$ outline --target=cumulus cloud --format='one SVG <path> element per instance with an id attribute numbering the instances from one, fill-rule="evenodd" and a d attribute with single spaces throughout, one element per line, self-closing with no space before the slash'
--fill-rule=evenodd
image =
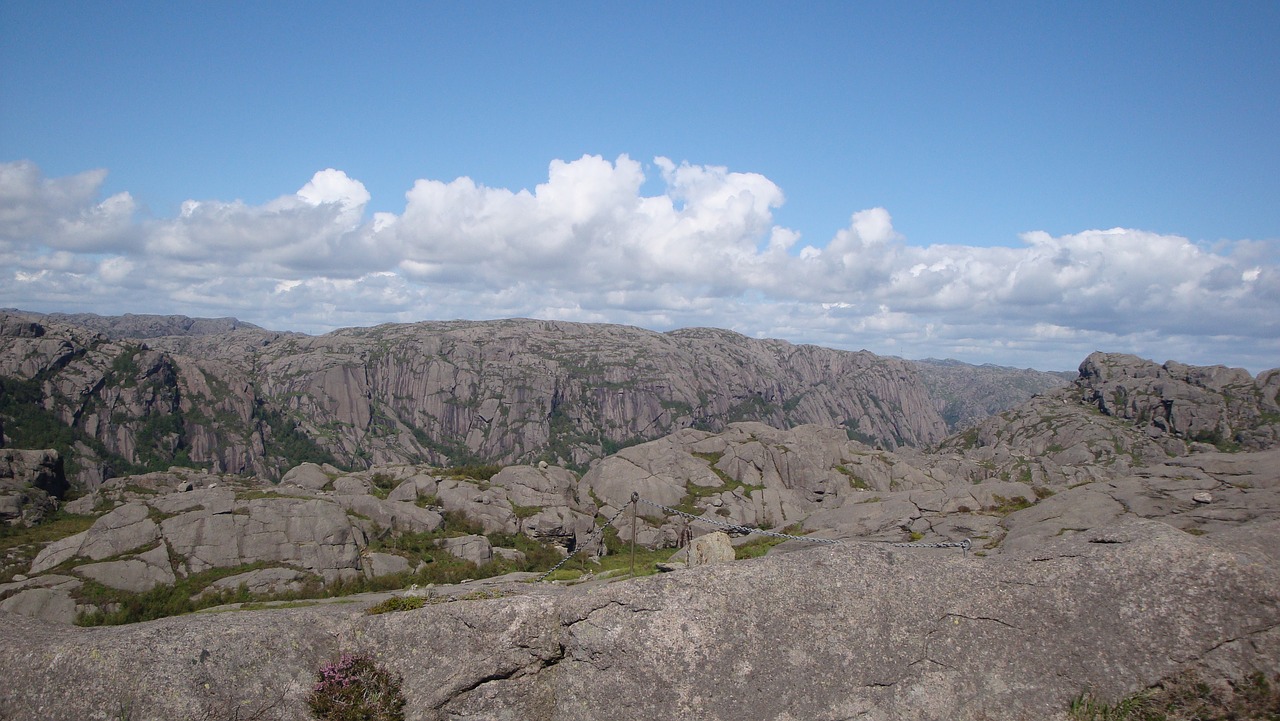
<path id="1" fill-rule="evenodd" d="M 100 189 L 106 175 L 106 170 L 93 170 L 59 179 L 45 179 L 36 164 L 26 161 L 0 164 L 0 250 L 18 249 L 27 251 L 43 249 L 52 251 L 95 252 L 128 249 L 136 203 L 128 193 L 120 193 L 99 201 Z"/>
<path id="2" fill-rule="evenodd" d="M 656 158 L 652 163 L 665 187 L 654 196 L 641 193 L 647 176 L 642 164 L 624 155 L 612 161 L 596 156 L 550 163 L 546 181 L 530 189 L 488 188 L 468 178 L 417 180 L 405 194 L 403 212 L 366 214 L 371 195 L 361 182 L 334 168 L 319 171 L 296 191 L 259 205 L 217 200 L 188 200 L 173 218 L 138 219 L 128 192 L 101 199 L 104 170 L 47 180 L 32 162 L 0 163 L 0 304 L 35 309 L 235 315 L 268 327 L 312 331 L 392 321 L 523 316 L 632 324 L 658 329 L 695 325 L 726 327 L 747 334 L 915 357 L 952 356 L 971 361 L 1067 368 L 1097 348 L 1198 362 L 1225 362 L 1258 369 L 1280 365 L 1280 249 L 1276 241 L 1244 240 L 1203 245 L 1182 237 L 1121 228 L 1054 236 L 1036 230 L 1022 235 L 1020 247 L 909 244 L 885 208 L 860 209 L 834 237 L 814 241 L 774 222 L 773 213 L 785 200 L 782 190 L 762 175 Z"/>

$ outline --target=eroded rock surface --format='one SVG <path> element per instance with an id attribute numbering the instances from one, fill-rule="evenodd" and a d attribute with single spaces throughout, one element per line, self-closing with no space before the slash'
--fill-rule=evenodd
<path id="1" fill-rule="evenodd" d="M 0 660 L 0 712 L 9 717 L 108 718 L 126 704 L 138 718 L 192 718 L 211 712 L 291 720 L 309 717 L 303 701 L 321 664 L 343 652 L 366 652 L 403 677 L 407 719 L 745 719 L 1064 719 L 1070 701 L 1086 689 L 1113 700 L 1185 669 L 1196 670 L 1209 680 L 1280 671 L 1280 571 L 1263 547 L 1274 547 L 1280 530 L 1275 523 L 1251 527 L 1252 546 L 1192 537 L 1163 523 L 1135 520 L 997 557 L 869 545 L 827 548 L 693 569 L 581 591 L 550 586 L 510 587 L 510 597 L 427 606 L 420 610 L 371 616 L 340 606 L 188 616 L 117 628 L 77 629 L 0 612 L 0 630 L 9 641 Z"/>

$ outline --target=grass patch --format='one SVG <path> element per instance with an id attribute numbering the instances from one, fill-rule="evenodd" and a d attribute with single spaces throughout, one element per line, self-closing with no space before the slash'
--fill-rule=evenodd
<path id="1" fill-rule="evenodd" d="M 1106 703 L 1086 692 L 1070 702 L 1068 717 L 1071 721 L 1222 721 L 1251 719 L 1269 721 L 1280 719 L 1280 675 L 1269 680 L 1263 673 L 1256 673 L 1224 689 L 1204 682 L 1193 675 L 1183 674 L 1161 682 L 1152 688 L 1129 695 L 1113 703 Z"/>
<path id="2" fill-rule="evenodd" d="M 32 527 L 0 523 L 0 583 L 10 582 L 15 575 L 26 572 L 39 552 L 46 544 L 85 531 L 97 520 L 97 516 L 85 516 L 70 514 L 60 509 Z"/>
<path id="3" fill-rule="evenodd" d="M 789 539 L 780 538 L 769 536 L 757 536 L 746 542 L 735 547 L 735 560 L 743 560 L 765 556 L 771 548 L 784 542 Z M 801 524 L 797 523 L 784 528 L 781 532 L 790 535 L 803 535 L 803 528 Z"/>
<path id="4" fill-rule="evenodd" d="M 849 469 L 843 465 L 836 465 L 836 470 L 846 476 L 849 480 L 850 486 L 855 489 L 862 490 L 871 490 L 871 487 L 862 479 L 858 477 Z"/>
<path id="5" fill-rule="evenodd" d="M 673 507 L 679 510 L 699 516 L 702 512 L 697 503 L 702 499 L 718 495 L 727 491 L 736 491 L 741 490 L 746 497 L 750 498 L 753 491 L 765 489 L 763 485 L 746 484 L 734 479 L 716 466 L 722 455 L 717 453 L 692 453 L 692 455 L 708 462 L 711 469 L 722 482 L 720 486 L 701 486 L 688 481 L 685 484 L 686 493 L 679 503 Z"/>
<path id="6" fill-rule="evenodd" d="M 392 612 L 397 612 L 413 610 L 422 608 L 426 605 L 426 601 L 423 597 L 417 596 L 396 596 L 387 599 L 382 602 L 371 607 L 367 610 L 367 614 L 371 615 L 375 615 Z"/>
<path id="7" fill-rule="evenodd" d="M 1005 516 L 1029 507 L 1035 503 L 1023 497 L 1007 498 L 997 494 L 993 494 L 993 504 L 986 507 L 983 510 L 999 516 Z"/>
<path id="8" fill-rule="evenodd" d="M 371 494 L 381 499 L 386 499 L 391 491 L 398 485 L 398 481 L 388 473 L 378 472 L 372 475 L 370 479 L 371 483 Z"/>
<path id="9" fill-rule="evenodd" d="M 452 479 L 470 479 L 484 481 L 488 481 L 495 475 L 502 470 L 502 466 L 495 464 L 469 464 L 465 465 L 454 466 L 444 470 L 443 474 Z"/>
<path id="10" fill-rule="evenodd" d="M 581 554 L 546 579 L 552 581 L 572 581 L 580 578 L 588 573 L 598 576 L 607 575 L 620 578 L 630 577 L 631 557 L 629 546 L 625 546 L 598 559 L 590 559 Z M 635 578 L 659 573 L 656 564 L 666 562 L 676 550 L 669 548 L 651 549 L 637 547 L 635 555 Z"/>

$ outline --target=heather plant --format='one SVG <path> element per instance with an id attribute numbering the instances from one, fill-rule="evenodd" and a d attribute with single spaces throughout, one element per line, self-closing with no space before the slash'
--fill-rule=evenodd
<path id="1" fill-rule="evenodd" d="M 338 659 L 324 664 L 317 675 L 317 682 L 306 700 L 312 712 L 320 721 L 404 721 L 405 700 L 401 691 L 402 678 L 377 665 L 370 657 L 360 654 L 342 654 Z"/>

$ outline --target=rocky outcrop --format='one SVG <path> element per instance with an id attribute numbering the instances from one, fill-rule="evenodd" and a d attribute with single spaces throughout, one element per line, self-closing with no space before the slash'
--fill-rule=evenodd
<path id="1" fill-rule="evenodd" d="M 1280 672 L 1280 574 L 1277 524 L 1251 528 L 1252 539 L 1199 540 L 1159 522 L 1134 521 L 998 557 L 857 545 L 813 550 L 698 568 L 581 591 L 546 585 L 509 585 L 506 597 L 427 606 L 415 611 L 365 616 L 339 606 L 178 617 L 126 627 L 76 630 L 0 612 L 0 631 L 8 641 L 0 662 L 0 715 L 16 718 L 104 718 L 126 708 L 137 718 L 256 717 L 288 720 L 308 718 L 304 700 L 321 665 L 341 652 L 365 652 L 402 677 L 407 719 L 665 719 L 820 718 L 928 719 L 1063 719 L 1072 699 L 1087 691 L 1110 701 L 1187 669 L 1210 681 Z"/>
<path id="2" fill-rule="evenodd" d="M 510 467 L 486 480 L 440 475 L 425 467 L 391 466 L 353 473 L 306 463 L 290 471 L 280 485 L 178 469 L 111 480 L 72 506 L 85 514 L 108 506 L 86 530 L 46 544 L 21 569 L 23 578 L 0 586 L 0 599 L 11 611 L 71 623 L 77 614 L 105 610 L 86 601 L 85 580 L 119 591 L 137 594 L 217 570 L 216 580 L 188 588 L 195 599 L 244 588 L 248 594 L 273 595 L 310 589 L 313 594 L 335 584 L 420 571 L 423 559 L 401 549 L 395 539 L 411 536 L 415 549 L 425 543 L 479 567 L 501 558 L 520 563 L 525 554 L 510 548 L 495 548 L 487 537 L 444 526 L 450 510 L 467 526 L 498 534 L 524 534 L 543 543 L 573 551 L 594 534 L 596 507 L 589 499 L 582 503 L 576 497 L 578 478 L 560 467 Z M 49 584 L 48 578 L 66 578 L 66 583 Z M 227 569 L 244 571 L 224 578 Z"/>
<path id="3" fill-rule="evenodd" d="M 20 523 L 32 525 L 57 508 L 58 502 L 68 489 L 62 460 L 57 452 L 50 450 L 25 450 L 0 448 L 0 523 Z"/>
<path id="4" fill-rule="evenodd" d="M 1133 356 L 1117 354 L 1093 353 L 1081 364 L 1078 384 L 1086 402 L 1092 403 L 1103 413 L 1131 421 L 1153 437 L 1170 436 L 1185 443 L 1200 442 L 1223 448 L 1263 449 L 1274 445 L 1280 438 L 1280 403 L 1276 400 L 1280 387 L 1280 369 L 1266 372 L 1255 378 L 1242 369 L 1219 366 L 1191 366 L 1172 361 L 1161 365 Z"/>

